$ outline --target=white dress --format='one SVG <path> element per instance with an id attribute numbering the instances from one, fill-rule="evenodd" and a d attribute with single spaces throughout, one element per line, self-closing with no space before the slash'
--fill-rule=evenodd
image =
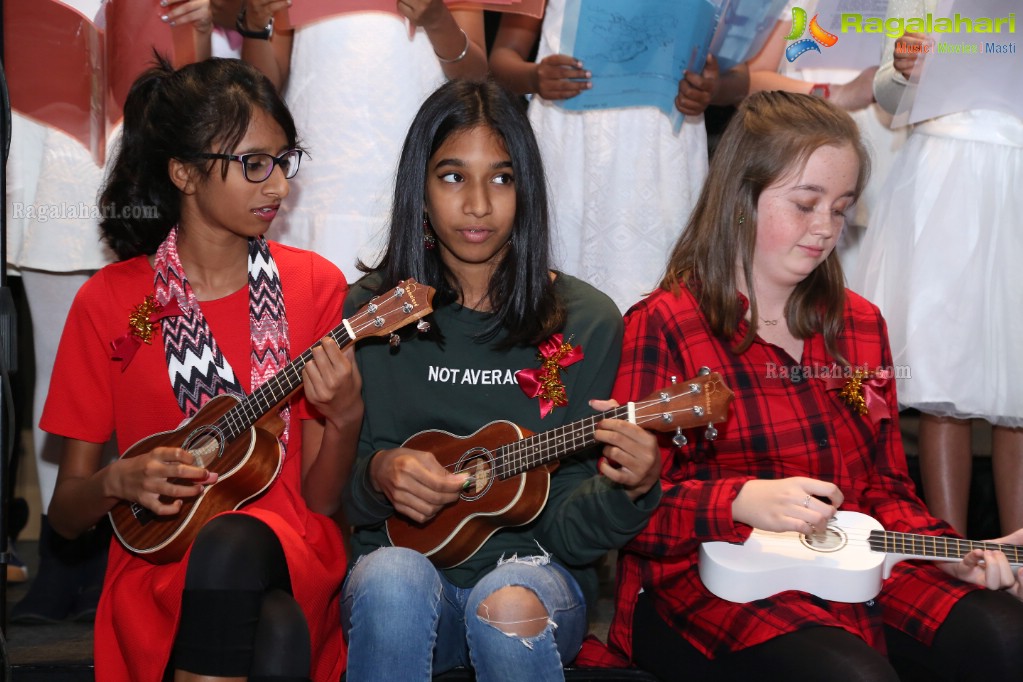
<path id="1" fill-rule="evenodd" d="M 668 117 L 656 107 L 640 107 L 579 112 L 568 111 L 539 97 L 533 97 L 528 113 L 540 144 L 550 190 L 555 266 L 588 282 L 611 297 L 623 312 L 658 285 L 671 249 L 686 224 L 708 171 L 707 144 L 703 116 L 687 117 L 679 134 L 674 134 Z M 548 0 L 543 23 L 537 61 L 560 51 L 565 0 Z"/>
<path id="2" fill-rule="evenodd" d="M 446 79 L 425 32 L 420 28 L 410 40 L 407 23 L 399 17 L 381 13 L 353 13 L 296 28 L 285 96 L 296 123 L 301 142 L 309 151 L 296 178 L 291 181 L 291 193 L 272 227 L 272 236 L 282 242 L 317 252 L 337 265 L 351 282 L 358 277 L 357 258 L 372 265 L 384 246 L 398 158 L 409 126 L 421 103 Z"/>
<path id="3" fill-rule="evenodd" d="M 898 380 L 899 404 L 934 415 L 985 419 L 1000 426 L 1023 427 L 1023 361 L 1020 357 L 1023 322 L 1019 308 L 1023 295 L 1023 279 L 1019 270 L 1023 257 L 1023 232 L 1019 224 L 1023 209 L 1023 119 L 998 111 L 974 110 L 942 116 L 917 125 L 898 154 L 871 220 L 851 282 L 852 288 L 878 304 L 887 320 L 896 369 L 909 376 Z M 891 44 L 888 40 L 887 57 L 874 84 L 879 102 L 906 83 L 891 69 Z M 917 14 L 923 11 L 923 3 L 917 3 Z"/>

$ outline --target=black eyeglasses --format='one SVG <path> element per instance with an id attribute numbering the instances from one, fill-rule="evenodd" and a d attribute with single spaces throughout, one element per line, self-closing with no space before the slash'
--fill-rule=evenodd
<path id="1" fill-rule="evenodd" d="M 198 154 L 200 158 L 211 159 L 222 159 L 241 162 L 244 176 L 247 181 L 255 183 L 261 183 L 268 179 L 276 166 L 280 166 L 287 180 L 293 178 L 298 172 L 303 152 L 297 149 L 290 149 L 276 157 L 268 153 L 250 153 L 238 155 L 213 153 Z"/>

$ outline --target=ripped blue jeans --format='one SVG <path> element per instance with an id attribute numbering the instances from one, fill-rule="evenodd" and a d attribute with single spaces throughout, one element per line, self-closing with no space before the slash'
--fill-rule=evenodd
<path id="1" fill-rule="evenodd" d="M 577 581 L 565 569 L 550 561 L 547 555 L 514 558 L 502 561 L 472 588 L 458 588 L 447 580 L 422 554 L 405 548 L 383 547 L 359 559 L 346 580 L 342 598 L 342 621 L 349 648 L 347 682 L 371 680 L 430 680 L 431 676 L 459 666 L 473 667 L 479 682 L 502 680 L 527 680 L 535 682 L 564 679 L 563 664 L 571 662 L 578 652 L 587 629 L 585 601 Z M 547 625 L 539 635 L 527 638 L 506 634 L 476 614 L 480 604 L 490 595 L 505 586 L 522 586 L 534 592 L 549 614 Z"/>

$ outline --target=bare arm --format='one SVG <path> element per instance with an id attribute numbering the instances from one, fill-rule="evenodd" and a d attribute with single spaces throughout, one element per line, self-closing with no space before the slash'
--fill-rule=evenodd
<path id="1" fill-rule="evenodd" d="M 479 10 L 449 10 L 442 0 L 397 0 L 397 11 L 414 25 L 424 29 L 446 77 L 450 79 L 459 78 L 483 81 L 487 74 L 483 13 Z"/>
<path id="2" fill-rule="evenodd" d="M 547 100 L 558 100 L 570 98 L 591 87 L 589 79 L 592 75 L 584 69 L 582 64 L 569 55 L 549 55 L 538 63 L 530 62 L 529 58 L 540 34 L 541 20 L 522 15 L 506 14 L 502 17 L 491 51 L 490 66 L 496 79 L 511 91 L 521 95 L 535 93 Z"/>
<path id="3" fill-rule="evenodd" d="M 244 38 L 241 55 L 243 60 L 254 66 L 267 76 L 279 91 L 284 92 L 290 72 L 290 61 L 294 30 L 275 30 L 269 40 Z M 244 0 L 247 4 L 244 24 L 248 30 L 257 31 L 265 27 L 276 13 L 286 9 L 289 4 L 288 0 Z M 234 28 L 234 17 L 229 27 Z"/>
<path id="4" fill-rule="evenodd" d="M 748 62 L 750 74 L 750 93 L 776 90 L 809 95 L 816 84 L 807 80 L 790 77 L 777 72 L 785 47 L 785 37 L 791 29 L 791 21 L 779 21 L 758 55 Z M 873 91 L 872 84 L 877 67 L 867 67 L 848 83 L 829 83 L 830 101 L 848 111 L 855 111 L 870 105 L 873 101 Z"/>
<path id="5" fill-rule="evenodd" d="M 192 24 L 194 31 L 193 35 L 196 60 L 200 61 L 210 58 L 212 51 L 211 39 L 213 26 L 213 19 L 210 0 L 170 0 L 164 14 L 160 16 L 162 20 L 172 26 Z"/>
<path id="6" fill-rule="evenodd" d="M 66 537 L 76 537 L 94 526 L 120 500 L 138 502 L 158 515 L 175 514 L 182 508 L 181 498 L 195 496 L 202 490 L 200 483 L 213 483 L 217 475 L 194 466 L 191 454 L 179 448 L 159 447 L 150 452 L 126 459 L 119 459 L 101 468 L 103 445 L 74 439 L 65 439 L 53 498 L 47 514 L 55 531 Z M 193 484 L 172 483 L 171 479 L 189 479 Z M 169 503 L 164 502 L 161 497 L 175 498 Z"/>
<path id="7" fill-rule="evenodd" d="M 302 488 L 304 499 L 311 510 L 331 517 L 341 508 L 341 494 L 348 482 L 355 457 L 363 410 L 361 395 L 361 381 L 352 350 L 341 351 L 333 340 L 327 339 L 312 349 L 313 359 L 302 372 L 306 398 L 325 416 L 322 420 L 303 420 Z"/>

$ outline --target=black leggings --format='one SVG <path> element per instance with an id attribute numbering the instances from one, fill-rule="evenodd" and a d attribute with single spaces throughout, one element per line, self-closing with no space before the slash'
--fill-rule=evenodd
<path id="1" fill-rule="evenodd" d="M 171 667 L 201 675 L 229 677 L 247 677 L 251 680 L 308 680 L 311 660 L 309 631 L 304 615 L 292 595 L 291 581 L 282 547 L 272 530 L 256 518 L 241 514 L 216 517 L 202 529 L 194 542 L 187 569 L 180 622 L 172 654 Z"/>
<path id="2" fill-rule="evenodd" d="M 890 657 L 883 655 L 849 632 L 833 627 L 813 627 L 782 635 L 764 643 L 710 660 L 667 625 L 655 611 L 652 599 L 646 594 L 640 595 L 633 621 L 633 658 L 637 665 L 666 682 L 673 681 L 772 679 L 810 680 L 823 679 L 835 682 L 856 682 L 1014 679 L 1023 667 L 1023 604 L 1006 592 L 976 591 L 963 598 L 952 610 L 929 647 L 893 628 L 884 628 Z"/>

